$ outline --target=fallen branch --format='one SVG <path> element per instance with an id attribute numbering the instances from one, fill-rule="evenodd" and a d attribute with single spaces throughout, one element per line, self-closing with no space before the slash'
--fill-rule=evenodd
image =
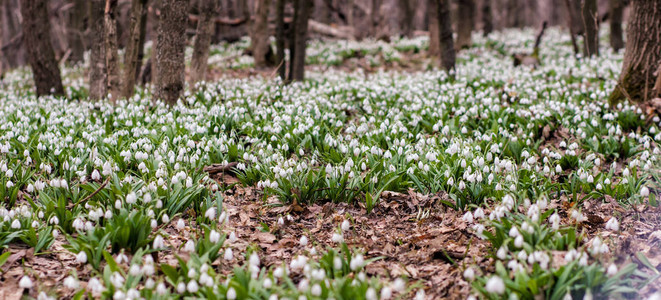
<path id="1" fill-rule="evenodd" d="M 206 165 L 202 170 L 210 174 L 224 173 L 230 171 L 238 165 L 238 162 L 231 162 L 227 164 L 214 164 L 207 166 Z"/>
<path id="2" fill-rule="evenodd" d="M 308 22 L 309 29 L 314 32 L 325 35 L 333 37 L 342 39 L 355 40 L 353 33 L 348 29 L 344 30 L 337 28 L 318 22 L 314 20 L 310 19 Z"/>
<path id="3" fill-rule="evenodd" d="M 89 200 L 103 189 L 108 184 L 110 180 L 110 176 L 108 176 L 104 182 L 93 192 L 89 195 L 82 199 L 77 202 L 70 207 L 71 208 L 75 207 L 82 203 L 89 201 Z"/>

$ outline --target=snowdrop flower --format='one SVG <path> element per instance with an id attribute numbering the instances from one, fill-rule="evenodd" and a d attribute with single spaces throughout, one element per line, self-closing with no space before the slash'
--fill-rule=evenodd
<path id="1" fill-rule="evenodd" d="M 422 300 L 426 299 L 426 295 L 424 290 L 422 289 L 421 289 L 417 291 L 414 299 L 417 300 Z"/>
<path id="2" fill-rule="evenodd" d="M 396 278 L 393 284 L 393 290 L 400 292 L 404 291 L 406 289 L 406 285 L 404 280 L 401 278 Z"/>
<path id="3" fill-rule="evenodd" d="M 259 257 L 256 252 L 254 252 L 250 255 L 249 260 L 249 264 L 253 266 L 258 266 L 260 265 L 260 261 Z"/>
<path id="4" fill-rule="evenodd" d="M 83 264 L 87 262 L 87 255 L 84 251 L 80 251 L 76 256 L 76 262 L 79 263 L 83 263 Z"/>
<path id="5" fill-rule="evenodd" d="M 363 255 L 359 254 L 357 255 L 351 259 L 350 266 L 351 270 L 355 271 L 358 269 L 363 267 L 364 265 L 364 260 Z"/>
<path id="6" fill-rule="evenodd" d="M 96 296 L 100 296 L 101 293 L 105 291 L 105 288 L 103 284 L 96 278 L 91 278 L 88 283 L 87 285 L 87 289 L 89 289 L 92 293 L 92 294 Z"/>
<path id="7" fill-rule="evenodd" d="M 64 286 L 70 289 L 74 289 L 74 290 L 79 288 L 79 283 L 77 279 L 72 276 L 69 276 L 65 278 L 63 284 Z"/>
<path id="8" fill-rule="evenodd" d="M 21 227 L 21 225 L 18 219 L 14 219 L 11 224 L 11 228 L 14 229 L 20 229 Z"/>
<path id="9" fill-rule="evenodd" d="M 228 239 L 229 239 L 230 243 L 233 243 L 237 241 L 237 237 L 235 233 L 236 232 L 231 232 Z"/>
<path id="10" fill-rule="evenodd" d="M 473 215 L 470 211 L 468 211 L 463 215 L 462 220 L 463 220 L 468 223 L 473 223 L 474 220 Z"/>
<path id="11" fill-rule="evenodd" d="M 214 230 L 212 230 L 209 236 L 210 242 L 214 243 L 218 243 L 219 239 L 220 241 L 221 234 L 218 232 Z"/>
<path id="12" fill-rule="evenodd" d="M 158 284 L 156 288 L 156 293 L 160 295 L 165 295 L 167 292 L 167 288 L 164 283 L 163 284 L 162 282 Z"/>
<path id="13" fill-rule="evenodd" d="M 499 295 L 504 293 L 505 291 L 505 285 L 503 280 L 498 276 L 493 276 L 488 279 L 485 288 L 487 292 L 497 294 Z"/>
<path id="14" fill-rule="evenodd" d="M 184 220 L 180 218 L 177 222 L 176 227 L 176 229 L 181 230 L 183 230 L 185 226 L 185 224 Z"/>
<path id="15" fill-rule="evenodd" d="M 608 230 L 615 231 L 619 231 L 619 224 L 618 220 L 614 217 L 611 217 L 607 223 L 606 222 L 605 228 Z"/>
<path id="16" fill-rule="evenodd" d="M 194 280 L 190 280 L 186 288 L 188 292 L 192 293 L 196 293 L 198 291 L 199 287 L 198 283 Z"/>
<path id="17" fill-rule="evenodd" d="M 153 248 L 156 249 L 160 249 L 165 247 L 164 240 L 162 236 L 161 235 L 157 235 L 154 240 L 153 243 Z"/>
<path id="18" fill-rule="evenodd" d="M 185 244 L 183 249 L 185 252 L 192 253 L 195 251 L 195 242 L 194 244 L 193 240 L 188 240 Z"/>
<path id="19" fill-rule="evenodd" d="M 302 246 L 306 246 L 308 243 L 308 239 L 305 235 L 301 236 L 299 243 Z"/>
<path id="20" fill-rule="evenodd" d="M 101 175 L 99 174 L 98 170 L 94 169 L 91 175 L 92 180 L 93 180 L 97 181 L 101 179 Z"/>
<path id="21" fill-rule="evenodd" d="M 227 261 L 231 261 L 233 258 L 233 252 L 231 248 L 227 248 L 224 253 L 224 259 Z"/>
<path id="22" fill-rule="evenodd" d="M 27 276 L 23 276 L 20 280 L 19 283 L 19 287 L 23 289 L 30 289 L 33 287 L 33 283 L 31 279 Z"/>
<path id="23" fill-rule="evenodd" d="M 499 259 L 504 260 L 507 258 L 507 250 L 504 246 L 498 249 L 500 250 L 497 251 L 497 255 L 496 255 Z"/>
<path id="24" fill-rule="evenodd" d="M 235 300 L 237 298 L 237 294 L 235 289 L 232 287 L 230 287 L 227 291 L 227 292 L 226 296 L 228 300 Z"/>
<path id="25" fill-rule="evenodd" d="M 482 208 L 480 207 L 478 207 L 475 211 L 473 215 L 476 219 L 480 219 L 485 217 L 485 214 Z"/>
<path id="26" fill-rule="evenodd" d="M 350 229 L 350 225 L 349 221 L 345 219 L 342 223 L 341 226 L 341 230 L 344 232 L 349 230 Z"/>
<path id="27" fill-rule="evenodd" d="M 607 269 L 607 275 L 609 276 L 613 276 L 617 273 L 618 269 L 616 265 L 611 263 Z"/>
<path id="28" fill-rule="evenodd" d="M 475 271 L 470 267 L 469 267 L 465 269 L 463 273 L 463 276 L 466 280 L 471 281 L 475 278 Z"/>
<path id="29" fill-rule="evenodd" d="M 365 295 L 366 300 L 378 300 L 376 291 L 374 288 L 370 287 L 366 292 L 366 297 Z M 320 292 L 319 295 L 321 294 Z"/>
<path id="30" fill-rule="evenodd" d="M 643 186 L 640 191 L 640 196 L 643 197 L 648 197 L 650 192 L 649 193 L 649 189 L 645 186 Z"/>
<path id="31" fill-rule="evenodd" d="M 336 232 L 334 232 L 331 239 L 334 243 L 342 243 L 344 240 L 343 236 L 340 234 Z"/>
<path id="32" fill-rule="evenodd" d="M 182 295 L 185 291 L 186 293 L 186 284 L 183 282 L 179 282 L 176 287 L 176 289 L 178 293 L 182 293 Z"/>

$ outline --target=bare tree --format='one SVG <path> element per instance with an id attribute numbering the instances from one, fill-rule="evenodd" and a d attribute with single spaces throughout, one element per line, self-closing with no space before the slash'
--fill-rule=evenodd
<path id="1" fill-rule="evenodd" d="M 414 7 L 416 0 L 398 0 L 398 6 L 401 30 L 402 35 L 407 36 L 411 36 L 412 32 L 413 19 L 415 11 Z"/>
<path id="2" fill-rule="evenodd" d="M 252 52 L 255 62 L 255 67 L 260 68 L 272 64 L 273 60 L 272 56 L 273 54 L 269 38 L 270 37 L 269 32 L 268 23 L 269 9 L 271 2 L 270 0 L 256 0 L 255 3 L 256 7 L 255 9 L 256 13 L 255 20 L 252 27 L 251 34 L 251 44 Z"/>
<path id="3" fill-rule="evenodd" d="M 110 99 L 113 102 L 120 96 L 119 58 L 117 40 L 117 27 L 116 16 L 117 0 L 106 0 L 104 12 L 104 23 L 106 60 L 107 82 L 107 89 L 111 95 Z"/>
<path id="4" fill-rule="evenodd" d="M 143 30 L 144 24 L 145 8 L 148 0 L 133 0 L 131 6 L 129 32 L 129 37 L 124 56 L 123 88 L 122 96 L 127 99 L 133 95 L 138 72 L 139 69 L 138 62 L 142 60 L 140 56 L 140 51 L 143 46 L 145 30 Z"/>
<path id="5" fill-rule="evenodd" d="M 184 76 L 185 70 L 184 55 L 186 40 L 185 34 L 188 16 L 188 0 L 161 0 L 160 22 L 156 48 L 157 71 L 156 92 L 155 97 L 164 101 L 170 105 L 175 105 L 184 87 Z"/>
<path id="6" fill-rule="evenodd" d="M 44 0 L 21 0 L 21 13 L 23 20 L 23 33 L 25 40 L 28 57 L 28 61 L 31 67 L 37 96 L 50 94 L 59 95 L 64 95 L 64 91 L 61 79 L 60 71 L 56 60 L 50 37 L 50 28 L 48 14 L 48 1 Z"/>
<path id="7" fill-rule="evenodd" d="M 294 4 L 295 10 L 294 15 L 292 35 L 290 50 L 291 60 L 290 65 L 289 80 L 302 81 L 304 78 L 304 70 L 306 54 L 306 49 L 308 29 L 308 22 L 312 9 L 313 2 L 305 0 L 294 0 Z"/>
<path id="8" fill-rule="evenodd" d="M 610 44 L 614 51 L 618 51 L 624 47 L 623 33 L 622 26 L 624 6 L 626 5 L 625 0 L 609 0 L 610 28 Z"/>
<path id="9" fill-rule="evenodd" d="M 661 90 L 654 90 L 654 82 L 659 80 L 657 72 L 661 63 L 661 5 L 658 0 L 633 0 L 630 17 L 627 26 L 627 39 L 623 64 L 618 84 L 609 99 L 612 105 L 624 99 L 639 102 L 645 102 L 661 95 Z"/>
<path id="10" fill-rule="evenodd" d="M 440 43 L 439 39 L 440 37 L 439 28 L 440 30 L 439 24 L 438 13 L 437 9 L 438 1 L 436 0 L 428 0 L 428 16 L 429 22 L 428 29 L 430 37 L 429 38 L 429 42 L 428 55 L 432 57 L 440 57 Z"/>
<path id="11" fill-rule="evenodd" d="M 582 0 L 581 7 L 582 17 L 584 28 L 584 52 L 583 50 L 585 56 L 599 55 L 598 36 L 598 18 L 597 5 L 596 0 Z"/>
<path id="12" fill-rule="evenodd" d="M 456 56 L 454 46 L 452 27 L 450 16 L 450 0 L 431 0 L 436 2 L 436 14 L 439 21 L 439 39 L 440 51 L 442 66 L 445 70 L 449 71 L 455 69 L 455 60 Z"/>
<path id="13" fill-rule="evenodd" d="M 489 34 L 493 31 L 492 11 L 491 0 L 484 0 L 482 3 L 482 15 L 483 31 L 483 35 L 486 35 L 485 36 Z"/>
<path id="14" fill-rule="evenodd" d="M 474 17 L 476 12 L 474 0 L 460 0 L 456 3 L 458 4 L 457 17 L 456 19 L 457 23 L 457 40 L 454 47 L 458 50 L 470 47 L 472 43 L 471 36 L 475 21 Z"/>
<path id="15" fill-rule="evenodd" d="M 214 26 L 213 18 L 215 17 L 216 5 L 217 0 L 200 0 L 198 3 L 200 16 L 198 21 L 194 46 L 193 55 L 191 62 L 190 79 L 190 86 L 194 87 L 197 82 L 204 78 L 207 70 L 207 62 L 209 53 L 209 49 L 211 41 L 211 36 L 213 32 Z"/>
<path id="16" fill-rule="evenodd" d="M 276 0 L 276 57 L 277 71 L 281 79 L 286 79 L 285 52 L 285 33 L 284 12 L 285 4 L 286 0 Z"/>
<path id="17" fill-rule="evenodd" d="M 96 100 L 105 98 L 107 94 L 107 81 L 106 62 L 105 39 L 104 18 L 105 0 L 91 0 L 90 11 L 91 44 L 89 80 L 89 93 L 90 99 Z"/>
<path id="18" fill-rule="evenodd" d="M 89 7 L 88 6 L 88 2 L 84 0 L 73 0 L 73 6 L 70 10 L 69 17 L 69 25 L 67 28 L 67 35 L 69 47 L 71 52 L 68 58 L 69 62 L 74 64 L 82 61 L 85 49 L 85 46 L 83 42 L 83 37 L 85 30 L 85 25 L 88 14 Z"/>

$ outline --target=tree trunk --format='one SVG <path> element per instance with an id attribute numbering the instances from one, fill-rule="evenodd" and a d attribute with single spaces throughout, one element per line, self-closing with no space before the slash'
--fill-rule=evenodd
<path id="1" fill-rule="evenodd" d="M 400 15 L 400 22 L 401 34 L 404 36 L 411 36 L 412 30 L 412 26 L 414 11 L 410 2 L 412 2 L 415 0 L 398 0 L 399 11 Z"/>
<path id="2" fill-rule="evenodd" d="M 293 23 L 294 23 L 292 43 L 290 52 L 291 58 L 289 80 L 298 81 L 304 80 L 304 70 L 306 54 L 306 48 L 308 28 L 308 21 L 312 8 L 312 1 L 302 0 L 294 0 L 295 11 Z"/>
<path id="3" fill-rule="evenodd" d="M 653 91 L 654 82 L 659 79 L 654 74 L 661 63 L 661 3 L 657 0 L 633 0 L 627 28 L 627 39 L 623 64 L 618 84 L 609 99 L 612 105 L 626 98 L 631 101 L 642 102 L 647 101 L 659 96 L 658 91 Z"/>
<path id="4" fill-rule="evenodd" d="M 581 7 L 582 17 L 584 28 L 584 56 L 588 57 L 594 55 L 599 56 L 598 41 L 598 18 L 597 5 L 596 0 L 582 0 Z"/>
<path id="5" fill-rule="evenodd" d="M 23 21 L 22 27 L 28 56 L 28 61 L 31 67 L 36 88 L 36 95 L 39 96 L 51 94 L 58 95 L 64 95 L 64 91 L 61 79 L 60 72 L 51 43 L 50 34 L 50 28 L 48 14 L 48 1 L 44 0 L 21 0 L 21 13 Z"/>
<path id="6" fill-rule="evenodd" d="M 186 38 L 185 34 L 188 16 L 188 0 L 161 0 L 161 9 L 160 22 L 156 50 L 157 69 L 156 94 L 156 98 L 164 101 L 170 105 L 176 104 L 184 87 L 184 77 L 185 73 L 184 54 L 186 42 Z"/>
<path id="7" fill-rule="evenodd" d="M 430 37 L 429 38 L 429 42 L 428 55 L 432 57 L 436 57 L 440 56 L 440 47 L 439 36 L 440 38 L 439 29 L 439 22 L 437 9 L 438 1 L 436 0 L 428 0 L 428 14 L 429 22 L 428 29 Z"/>
<path id="8" fill-rule="evenodd" d="M 456 50 L 470 48 L 471 44 L 471 36 L 473 28 L 475 22 L 474 18 L 475 12 L 475 4 L 474 0 L 458 0 L 458 8 L 456 22 L 457 20 L 457 40 L 455 44 Z"/>
<path id="9" fill-rule="evenodd" d="M 268 25 L 269 8 L 271 3 L 271 0 L 255 0 L 256 10 L 255 8 L 256 14 L 251 33 L 251 46 L 256 68 L 262 68 L 270 65 L 273 61 L 271 55 L 273 54 L 269 38 L 270 37 Z"/>
<path id="10" fill-rule="evenodd" d="M 492 8 L 491 4 L 491 0 L 484 0 L 482 6 L 482 15 L 483 31 L 483 35 L 486 36 L 489 34 L 493 31 Z"/>
<path id="11" fill-rule="evenodd" d="M 106 0 L 104 14 L 104 23 L 105 39 L 106 57 L 107 79 L 107 89 L 110 94 L 110 100 L 113 102 L 119 97 L 120 93 L 119 60 L 117 40 L 117 27 L 116 16 L 117 0 Z"/>
<path id="12" fill-rule="evenodd" d="M 276 57 L 277 71 L 281 79 L 286 80 L 285 50 L 285 43 L 284 12 L 285 0 L 276 0 Z"/>
<path id="13" fill-rule="evenodd" d="M 519 0 L 507 0 L 507 9 L 508 27 L 513 27 L 517 28 L 525 26 L 522 20 L 524 14 L 523 11 L 524 5 L 523 1 Z"/>
<path id="14" fill-rule="evenodd" d="M 625 4 L 622 2 L 625 0 L 609 0 L 610 9 L 610 44 L 614 51 L 618 51 L 624 47 L 623 33 L 622 29 L 623 13 Z"/>
<path id="15" fill-rule="evenodd" d="M 453 70 L 455 67 L 455 53 L 451 20 L 450 17 L 450 0 L 436 0 L 436 10 L 437 18 L 439 21 L 439 41 L 441 56 L 442 67 L 447 71 Z"/>
<path id="16" fill-rule="evenodd" d="M 106 50 L 105 45 L 104 15 L 105 0 L 92 0 L 90 9 L 91 45 L 89 80 L 89 95 L 91 100 L 97 100 L 105 98 L 107 94 Z"/>
<path id="17" fill-rule="evenodd" d="M 213 19 L 215 17 L 216 7 L 216 0 L 201 0 L 197 3 L 199 4 L 200 17 L 198 21 L 194 46 L 193 55 L 191 61 L 191 68 L 189 76 L 190 80 L 190 86 L 192 89 L 199 80 L 204 80 L 207 69 L 207 63 L 212 34 L 215 26 Z"/>
<path id="18" fill-rule="evenodd" d="M 130 18 L 129 35 L 124 57 L 124 69 L 123 76 L 124 80 L 122 96 L 127 99 L 133 96 L 136 80 L 137 79 L 138 61 L 142 59 L 139 56 L 140 48 L 143 48 L 141 43 L 145 37 L 141 37 L 143 24 L 143 15 L 147 1 L 148 0 L 133 0 L 131 6 Z"/>
<path id="19" fill-rule="evenodd" d="M 573 13 L 572 14 L 573 8 L 573 7 L 569 0 L 563 0 L 567 12 L 567 16 L 568 28 L 570 32 L 570 36 L 575 56 L 578 56 L 579 52 L 579 50 L 576 39 L 577 33 L 575 24 L 577 23 Z"/>
<path id="20" fill-rule="evenodd" d="M 147 31 L 146 30 L 146 26 L 148 18 L 148 11 L 147 6 L 150 0 L 144 0 L 145 2 L 142 12 L 140 24 L 140 39 L 138 45 L 138 53 L 137 60 L 135 68 L 135 80 L 137 81 L 140 76 L 142 69 L 144 55 L 146 36 Z"/>
<path id="21" fill-rule="evenodd" d="M 151 57 L 150 59 L 151 63 L 151 69 L 149 73 L 149 80 L 154 86 L 158 81 L 158 62 L 156 58 L 157 54 L 156 46 L 158 43 L 158 34 L 160 26 L 161 21 L 159 12 L 161 8 L 161 0 L 153 0 L 151 1 L 150 17 L 153 21 L 151 25 L 152 42 Z"/>
<path id="22" fill-rule="evenodd" d="M 88 10 L 87 1 L 83 0 L 73 0 L 73 6 L 70 10 L 69 17 L 69 25 L 67 29 L 67 35 L 69 46 L 71 52 L 68 58 L 68 63 L 75 64 L 82 61 L 85 49 L 83 41 L 83 37 L 85 30 L 85 24 Z"/>

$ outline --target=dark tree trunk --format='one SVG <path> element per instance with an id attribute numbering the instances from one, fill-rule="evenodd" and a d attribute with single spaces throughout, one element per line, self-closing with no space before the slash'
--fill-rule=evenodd
<path id="1" fill-rule="evenodd" d="M 524 25 L 523 19 L 524 15 L 523 10 L 524 12 L 524 4 L 522 0 L 507 0 L 507 11 L 508 27 L 523 27 Z"/>
<path id="2" fill-rule="evenodd" d="M 567 16 L 568 28 L 570 32 L 570 36 L 574 52 L 576 56 L 579 54 L 579 50 L 576 39 L 577 34 L 578 34 L 576 30 L 576 25 L 575 24 L 579 22 L 577 22 L 573 12 L 573 7 L 570 1 L 571 0 L 563 0 L 567 12 Z"/>
<path id="3" fill-rule="evenodd" d="M 380 17 L 380 12 L 382 1 L 383 0 L 371 0 L 371 4 L 370 19 L 371 26 L 370 31 L 372 36 L 377 36 L 379 32 L 379 27 L 381 16 Z"/>
<path id="4" fill-rule="evenodd" d="M 151 57 L 150 59 L 151 63 L 151 69 L 149 72 L 145 72 L 152 76 L 148 76 L 152 84 L 155 85 L 158 80 L 158 62 L 156 58 L 157 54 L 156 46 L 158 43 L 158 34 L 160 26 L 160 16 L 159 12 L 161 8 L 161 0 L 150 0 L 151 5 L 150 14 L 149 18 L 152 20 L 151 25 L 152 42 Z"/>
<path id="5" fill-rule="evenodd" d="M 256 6 L 255 13 L 256 11 L 255 19 L 251 33 L 251 46 L 256 68 L 262 68 L 270 65 L 273 61 L 272 56 L 273 52 L 271 48 L 268 24 L 269 9 L 271 2 L 270 0 L 258 0 L 254 2 Z"/>
<path id="6" fill-rule="evenodd" d="M 291 56 L 289 80 L 298 81 L 304 80 L 304 70 L 306 54 L 306 48 L 308 29 L 308 22 L 312 7 L 313 2 L 305 0 L 294 0 L 295 10 L 293 23 L 294 23 L 292 44 L 290 52 Z"/>
<path id="7" fill-rule="evenodd" d="M 137 81 L 140 76 L 143 64 L 146 37 L 147 29 L 148 12 L 147 5 L 149 4 L 149 0 L 145 0 L 145 4 L 143 7 L 141 19 L 140 24 L 140 38 L 138 46 L 138 57 L 137 62 L 135 68 L 135 80 Z"/>
<path id="8" fill-rule="evenodd" d="M 118 53 L 117 36 L 117 27 L 116 16 L 117 0 L 106 0 L 104 15 L 104 23 L 105 39 L 106 57 L 107 79 L 107 89 L 111 95 L 109 99 L 113 102 L 120 96 L 119 57 Z"/>
<path id="9" fill-rule="evenodd" d="M 475 4 L 474 0 L 461 0 L 457 1 L 458 7 L 456 22 L 457 22 L 457 40 L 455 44 L 455 47 L 457 50 L 466 48 L 470 48 L 471 44 L 471 36 L 475 21 L 474 17 L 476 12 L 475 8 Z"/>
<path id="10" fill-rule="evenodd" d="M 124 62 L 124 69 L 123 76 L 124 80 L 122 97 L 128 99 L 133 95 L 139 67 L 139 63 L 142 59 L 139 55 L 144 39 L 142 35 L 144 31 L 142 29 L 144 20 L 143 18 L 145 7 L 147 0 L 133 0 L 131 6 L 129 32 L 129 37 L 125 51 Z"/>
<path id="11" fill-rule="evenodd" d="M 440 29 L 439 25 L 438 12 L 437 10 L 438 0 L 428 0 L 428 9 L 429 29 L 428 29 L 430 37 L 429 38 L 429 42 L 428 55 L 432 57 L 439 57 L 441 52 L 440 51 L 440 45 L 439 36 L 440 38 L 439 29 Z"/>
<path id="12" fill-rule="evenodd" d="M 74 64 L 82 61 L 85 49 L 85 46 L 83 42 L 83 37 L 85 30 L 85 25 L 88 13 L 88 2 L 85 0 L 73 0 L 73 6 L 70 10 L 69 17 L 69 25 L 67 29 L 67 35 L 69 46 L 71 52 L 68 58 L 68 63 Z"/>
<path id="13" fill-rule="evenodd" d="M 436 0 L 436 8 L 437 18 L 439 21 L 439 41 L 441 56 L 442 67 L 448 71 L 455 69 L 455 53 L 451 20 L 450 17 L 450 0 Z"/>
<path id="14" fill-rule="evenodd" d="M 584 56 L 588 57 L 594 55 L 599 56 L 598 37 L 598 18 L 597 5 L 596 0 L 582 0 L 581 7 L 582 17 L 584 28 Z"/>
<path id="15" fill-rule="evenodd" d="M 64 95 L 64 91 L 61 79 L 60 71 L 55 56 L 50 37 L 50 28 L 48 14 L 48 1 L 44 0 L 21 0 L 21 13 L 23 21 L 23 31 L 28 57 L 28 61 L 32 70 L 37 96 L 52 94 L 57 95 Z"/>
<path id="16" fill-rule="evenodd" d="M 184 55 L 186 40 L 185 34 L 188 16 L 188 0 L 161 0 L 161 8 L 160 23 L 156 48 L 157 71 L 156 92 L 156 99 L 162 100 L 170 105 L 175 105 L 184 87 L 184 78 L 185 72 Z"/>
<path id="17" fill-rule="evenodd" d="M 491 0 L 484 0 L 482 6 L 482 15 L 483 31 L 483 35 L 485 36 L 489 34 L 493 31 L 492 11 Z"/>
<path id="18" fill-rule="evenodd" d="M 199 4 L 200 17 L 198 21 L 194 46 L 193 55 L 191 60 L 190 81 L 190 86 L 192 89 L 199 80 L 204 80 L 207 69 L 207 63 L 212 34 L 214 29 L 214 24 L 213 19 L 216 14 L 216 0 L 201 0 L 197 3 Z"/>
<path id="19" fill-rule="evenodd" d="M 277 71 L 281 79 L 285 80 L 286 76 L 285 53 L 285 41 L 284 14 L 285 0 L 276 0 L 276 57 Z"/>
<path id="20" fill-rule="evenodd" d="M 412 6 L 415 4 L 415 0 L 398 0 L 399 11 L 400 15 L 400 20 L 401 32 L 403 36 L 411 36 L 412 32 L 412 28 L 414 13 L 415 11 Z"/>
<path id="21" fill-rule="evenodd" d="M 654 90 L 654 82 L 658 80 L 655 73 L 661 64 L 661 3 L 657 0 L 633 0 L 627 28 L 627 39 L 624 60 L 618 84 L 610 97 L 610 103 L 614 104 L 624 99 L 637 102 L 644 102 L 659 96 L 659 92 Z"/>
<path id="22" fill-rule="evenodd" d="M 105 98 L 107 94 L 106 50 L 105 45 L 104 15 L 105 0 L 91 0 L 90 10 L 91 44 L 89 80 L 89 93 L 90 99 L 97 100 Z"/>
<path id="23" fill-rule="evenodd" d="M 614 51 L 618 51 L 624 47 L 623 33 L 622 26 L 624 6 L 625 6 L 624 0 L 609 0 L 610 9 L 609 7 L 610 19 L 610 44 Z"/>

